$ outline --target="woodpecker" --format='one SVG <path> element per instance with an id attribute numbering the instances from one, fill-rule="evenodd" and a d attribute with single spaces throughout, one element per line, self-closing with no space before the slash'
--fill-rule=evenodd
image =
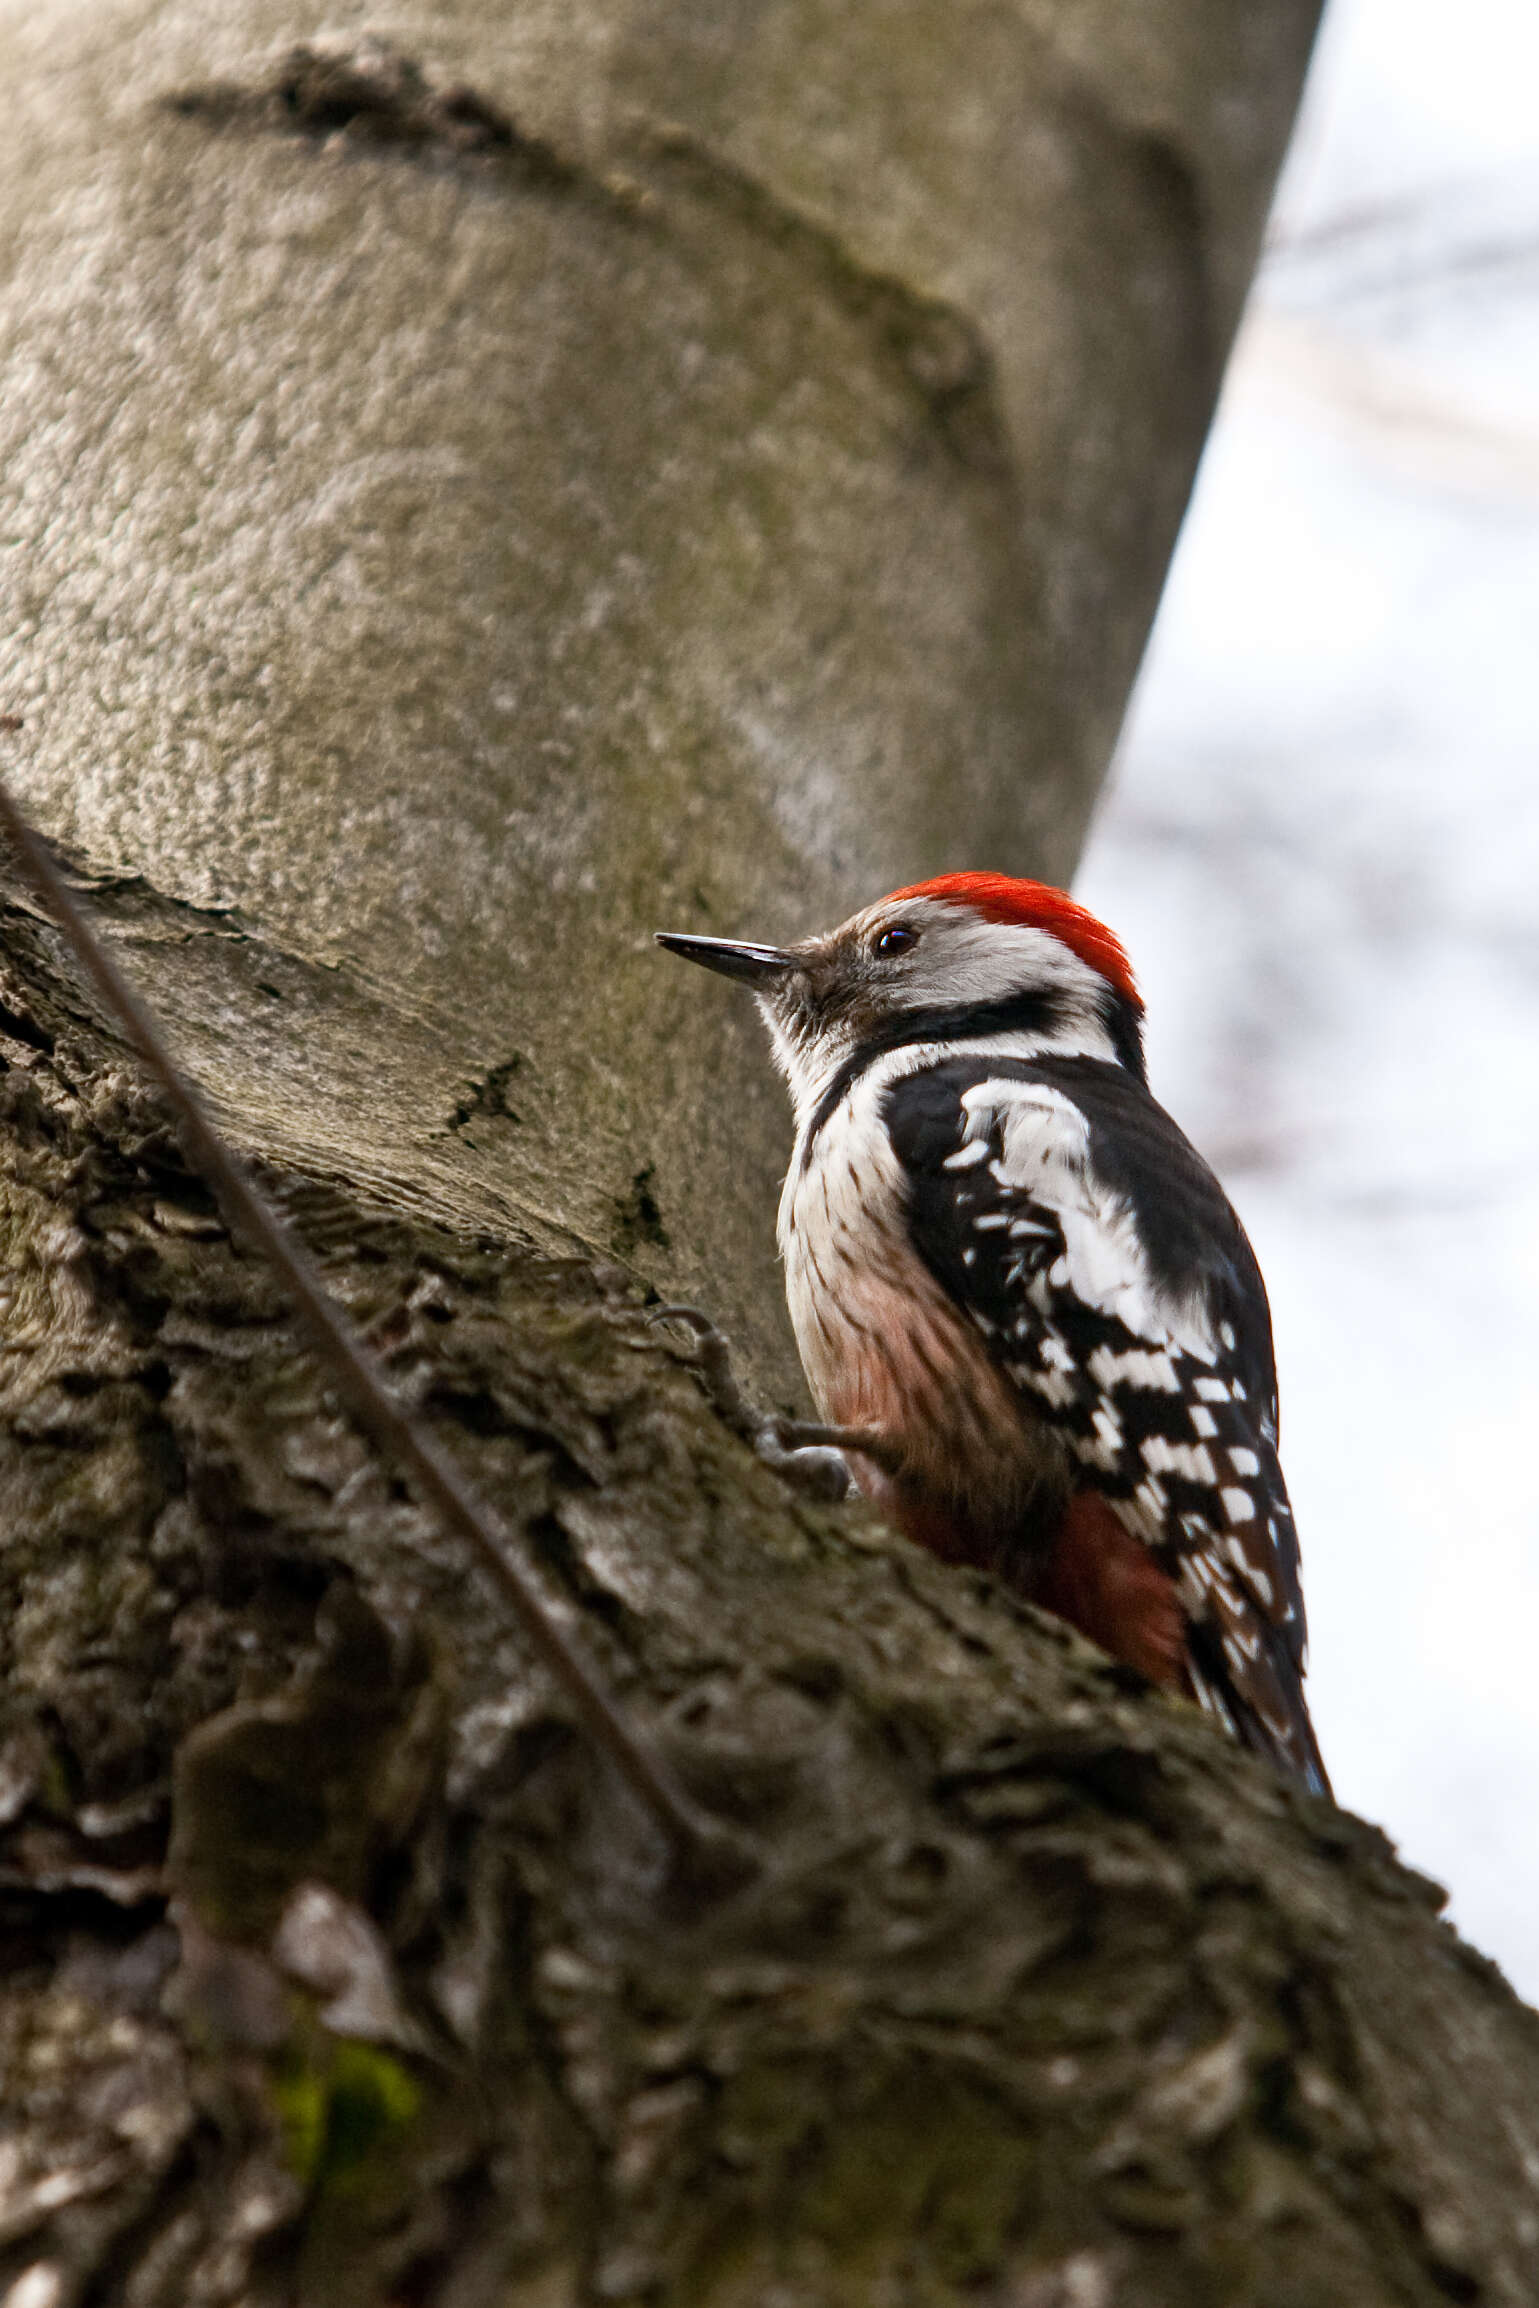
<path id="1" fill-rule="evenodd" d="M 1306 1634 L 1296 1532 L 1278 1459 L 1276 1378 L 1268 1298 L 1251 1246 L 1215 1175 L 1148 1090 L 1141 999 L 1119 939 L 1066 893 L 1034 881 L 974 871 L 897 889 L 827 934 L 784 947 L 658 932 L 661 946 L 752 987 L 791 1093 L 797 1132 L 777 1222 L 791 1317 L 812 1396 L 862 1489 L 910 1537 L 943 1558 L 986 1568 L 1160 1686 L 1193 1699 L 1243 1743 L 1317 1794 L 1330 1790 L 1303 1696 Z"/>

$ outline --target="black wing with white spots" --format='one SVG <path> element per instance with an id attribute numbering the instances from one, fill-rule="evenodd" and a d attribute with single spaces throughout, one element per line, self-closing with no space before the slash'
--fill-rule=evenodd
<path id="1" fill-rule="evenodd" d="M 1302 1695 L 1305 1625 L 1296 1534 L 1278 1459 L 1275 1370 L 1265 1289 L 1244 1231 L 1211 1171 L 1141 1084 L 1116 1065 L 1082 1057 L 1017 1061 L 966 1056 L 898 1080 L 887 1093 L 884 1119 L 906 1176 L 914 1246 L 952 1299 L 969 1311 L 998 1361 L 1038 1413 L 1063 1436 L 1084 1477 L 1171 1573 L 1188 1622 L 1189 1671 L 1197 1698 L 1243 1739 L 1320 1792 L 1328 1787 Z"/>

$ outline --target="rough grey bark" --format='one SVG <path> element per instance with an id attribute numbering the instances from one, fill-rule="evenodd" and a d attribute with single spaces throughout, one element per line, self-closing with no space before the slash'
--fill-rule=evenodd
<path id="1" fill-rule="evenodd" d="M 647 1281 L 702 1297 L 767 1381 L 789 1387 L 768 1240 L 782 1117 L 749 1019 L 651 957 L 652 923 L 787 932 L 947 864 L 1067 871 L 1152 605 L 1251 258 L 1312 26 L 1308 4 L 461 6 L 393 11 L 382 47 L 344 7 L 329 46 L 277 8 L 0 0 L 1 538 L 17 780 L 362 1324 L 509 1522 L 692 1789 L 761 1849 L 746 1886 L 690 1891 L 543 1684 L 481 1583 L 357 1440 L 29 905 L 0 905 L 0 1204 L 7 1306 L 0 1370 L 0 2302 L 202 2303 L 989 2302 L 1035 2308 L 1539 2299 L 1539 2041 L 1527 2016 L 1370 1830 L 1301 1798 L 1036 1614 L 902 1546 L 860 1513 L 810 1510 L 750 1458 L 641 1311 Z"/>
<path id="2" fill-rule="evenodd" d="M 898 1543 L 862 1515 L 801 1505 L 729 1435 L 644 1320 L 626 1278 L 375 1211 L 330 1186 L 275 1182 L 355 1316 L 531 1550 L 697 1796 L 758 1844 L 758 1879 L 705 1897 L 672 1881 L 655 1835 L 572 1733 L 486 1593 L 340 1418 L 256 1264 L 237 1253 L 134 1078 L 82 1015 L 33 919 L 5 907 L 0 1122 L 10 1300 L 0 1433 L 6 1717 L 0 1749 L 0 2277 L 8 2302 L 546 2304 L 628 2299 L 836 2305 L 980 2300 L 1014 2308 L 1392 2308 L 1445 2302 L 1532 2303 L 1539 2241 L 1539 2023 L 1436 1916 L 1437 1896 L 1367 1827 L 1307 1799 L 1041 1616 Z"/>

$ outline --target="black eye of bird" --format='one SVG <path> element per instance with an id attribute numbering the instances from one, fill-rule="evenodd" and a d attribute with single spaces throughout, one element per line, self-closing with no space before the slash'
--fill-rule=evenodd
<path id="1" fill-rule="evenodd" d="M 894 925 L 882 931 L 874 941 L 872 951 L 879 958 L 889 958 L 905 951 L 918 942 L 918 932 L 901 925 Z"/>

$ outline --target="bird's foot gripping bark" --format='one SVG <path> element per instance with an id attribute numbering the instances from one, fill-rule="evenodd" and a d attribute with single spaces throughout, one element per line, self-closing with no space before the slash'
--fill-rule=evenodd
<path id="1" fill-rule="evenodd" d="M 833 1427 L 760 1410 L 747 1401 L 732 1370 L 729 1344 L 714 1322 L 700 1309 L 686 1305 L 667 1305 L 652 1311 L 651 1320 L 675 1322 L 691 1331 L 695 1344 L 694 1364 L 706 1394 L 725 1422 L 750 1445 L 758 1457 L 797 1489 L 823 1501 L 844 1499 L 855 1488 L 845 1454 L 853 1450 L 886 1466 L 892 1455 L 881 1436 Z"/>

